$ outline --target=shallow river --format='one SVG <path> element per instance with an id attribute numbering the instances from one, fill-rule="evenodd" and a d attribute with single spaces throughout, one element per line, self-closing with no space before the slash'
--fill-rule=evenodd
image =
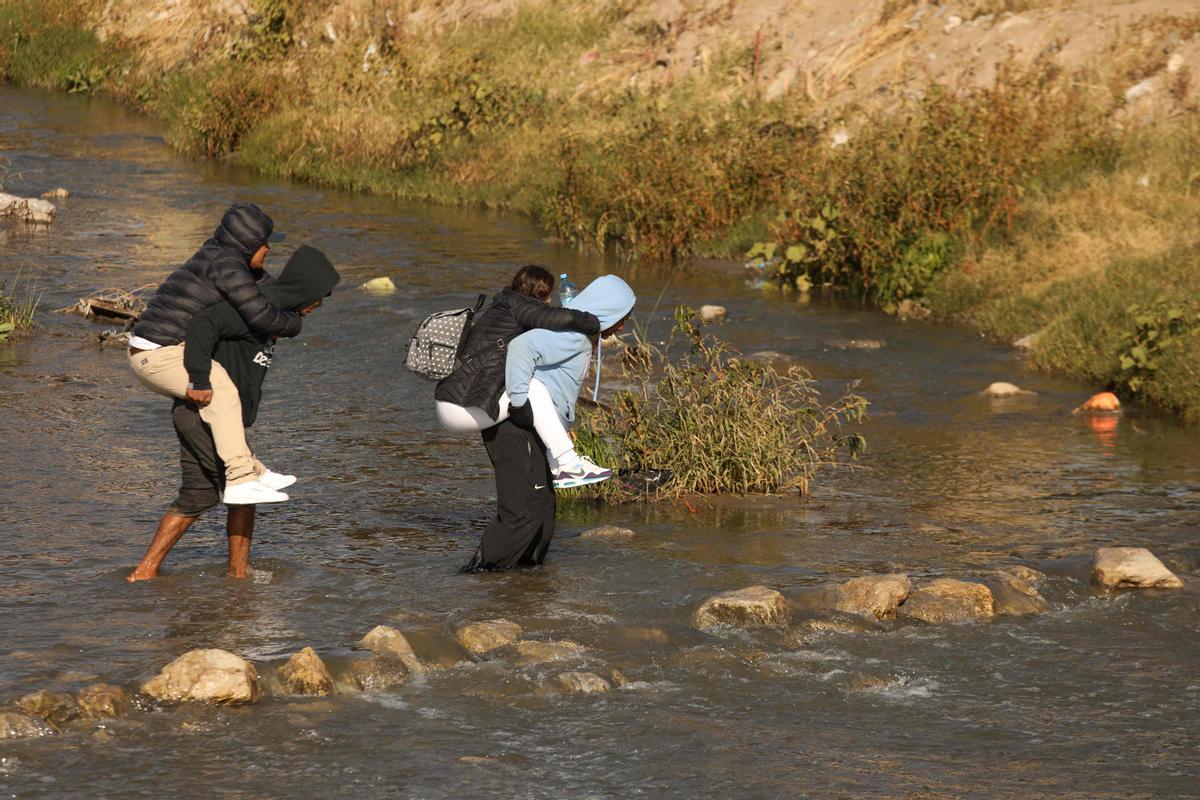
<path id="1" fill-rule="evenodd" d="M 124 583 L 175 488 L 177 457 L 165 402 L 136 385 L 121 350 L 87 341 L 103 327 L 72 316 L 42 313 L 39 335 L 0 349 L 0 704 L 37 688 L 74 689 L 99 679 L 131 688 L 192 647 L 222 647 L 269 666 L 306 645 L 342 664 L 369 627 L 387 622 L 413 634 L 419 652 L 445 650 L 458 623 L 507 616 L 537 638 L 573 638 L 632 682 L 608 695 L 566 696 L 545 689 L 557 669 L 483 661 L 418 677 L 399 690 L 314 700 L 269 698 L 252 708 L 153 707 L 106 727 L 32 741 L 0 742 L 0 793 L 17 797 L 601 798 L 606 797 L 1193 797 L 1200 794 L 1200 592 L 1200 435 L 1136 411 L 1105 427 L 1070 416 L 1090 388 L 1024 372 L 1019 354 L 958 328 L 895 321 L 862 308 L 792 303 L 749 288 L 730 271 L 696 270 L 680 275 L 578 255 L 517 218 L 474 211 L 432 208 L 264 180 L 228 166 L 185 161 L 168 151 L 155 124 L 101 101 L 0 89 L 0 152 L 10 161 L 9 190 L 33 195 L 62 184 L 73 192 L 48 231 L 0 226 L 0 278 L 22 270 L 44 287 L 43 308 L 58 308 L 93 290 L 156 283 L 206 237 L 230 200 L 249 199 L 267 208 L 288 236 L 267 265 L 278 268 L 302 241 L 327 249 L 344 273 L 343 285 L 297 339 L 279 345 L 253 440 L 267 464 L 301 476 L 288 504 L 261 509 L 250 581 L 224 579 L 222 514 L 210 513 L 174 551 L 162 580 L 133 586 Z M 833 392 L 854 378 L 872 403 L 868 452 L 857 468 L 822 475 L 809 498 L 748 498 L 687 507 L 562 508 L 559 537 L 543 570 L 501 575 L 459 575 L 490 513 L 493 486 L 483 447 L 435 428 L 429 385 L 402 372 L 403 341 L 418 317 L 498 286 L 526 261 L 545 262 L 583 282 L 608 269 L 625 275 L 639 292 L 643 320 L 668 277 L 664 304 L 718 302 L 730 309 L 722 334 L 748 351 L 771 349 L 799 359 Z M 711 592 L 761 583 L 786 591 L 877 571 L 968 577 L 1007 563 L 1048 570 L 1049 613 L 974 625 L 888 625 L 866 632 L 700 634 L 689 627 L 690 612 Z M 1101 594 L 1086 583 L 1086 556 L 1110 543 L 1149 547 L 1189 581 L 1185 591 Z M 636 528 L 633 540 L 607 543 L 570 535 L 604 521 Z M 993 380 L 1020 382 L 1037 396 L 993 402 L 975 394 Z M 353 288 L 375 275 L 391 275 L 400 291 L 383 298 Z M 881 338 L 880 350 L 837 349 L 829 341 Z M 666 310 L 650 324 L 665 334 Z"/>

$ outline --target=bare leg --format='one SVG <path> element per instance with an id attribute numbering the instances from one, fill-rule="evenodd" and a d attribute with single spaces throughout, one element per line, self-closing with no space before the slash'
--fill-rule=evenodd
<path id="1" fill-rule="evenodd" d="M 174 546 L 195 521 L 199 517 L 178 515 L 168 511 L 163 517 L 148 549 L 140 563 L 128 577 L 126 581 L 133 582 L 152 579 L 158 576 L 159 567 Z"/>
<path id="2" fill-rule="evenodd" d="M 234 578 L 244 578 L 248 576 L 249 567 L 248 563 L 252 540 L 256 506 L 248 505 L 246 506 L 230 506 L 228 510 L 227 529 L 227 536 L 229 551 L 229 558 L 227 576 Z"/>

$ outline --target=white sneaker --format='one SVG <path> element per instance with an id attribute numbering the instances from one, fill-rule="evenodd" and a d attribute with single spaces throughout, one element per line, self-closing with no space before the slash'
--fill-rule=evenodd
<path id="1" fill-rule="evenodd" d="M 259 476 L 257 480 L 269 488 L 278 491 L 286 488 L 297 482 L 297 476 L 278 473 L 268 469 L 266 472 Z"/>
<path id="2" fill-rule="evenodd" d="M 254 480 L 226 487 L 222 501 L 227 505 L 252 505 L 264 503 L 275 503 L 287 501 L 289 498 L 287 494 L 275 490 L 265 485 L 259 480 Z"/>
<path id="3" fill-rule="evenodd" d="M 597 465 L 585 456 L 580 456 L 573 464 L 560 465 L 553 477 L 553 488 L 558 489 L 574 488 L 603 481 L 612 477 L 612 471 Z"/>

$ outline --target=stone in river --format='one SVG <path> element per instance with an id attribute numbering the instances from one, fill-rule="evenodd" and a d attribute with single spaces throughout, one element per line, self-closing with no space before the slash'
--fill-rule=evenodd
<path id="1" fill-rule="evenodd" d="M 995 615 L 995 599 L 987 585 L 942 577 L 912 591 L 908 598 L 898 611 L 901 618 L 914 619 L 932 624 L 990 619 Z"/>
<path id="2" fill-rule="evenodd" d="M 325 664 L 311 647 L 306 647 L 293 655 L 278 671 L 278 678 L 287 691 L 297 695 L 324 696 L 333 693 L 334 688 L 332 679 Z"/>
<path id="3" fill-rule="evenodd" d="M 717 305 L 702 305 L 698 311 L 697 315 L 702 323 L 709 324 L 725 320 L 727 313 L 725 307 Z"/>
<path id="4" fill-rule="evenodd" d="M 834 607 L 840 611 L 865 615 L 870 614 L 879 619 L 889 619 L 895 617 L 897 607 L 908 597 L 911 589 L 911 582 L 906 575 L 897 574 L 858 577 L 840 584 L 835 591 Z"/>
<path id="5" fill-rule="evenodd" d="M 30 738 L 51 735 L 56 733 L 56 729 L 44 719 L 22 709 L 10 708 L 0 710 L 0 740 Z"/>
<path id="6" fill-rule="evenodd" d="M 693 625 L 700 629 L 707 629 L 722 624 L 744 627 L 763 626 L 780 626 L 787 623 L 789 615 L 788 605 L 782 593 L 764 586 L 759 585 L 725 592 L 709 597 L 698 607 L 693 616 Z"/>
<path id="7" fill-rule="evenodd" d="M 362 284 L 362 288 L 366 291 L 373 294 L 390 294 L 396 292 L 396 287 L 393 281 L 388 277 L 385 276 L 372 279 Z"/>
<path id="8" fill-rule="evenodd" d="M 996 614 L 1013 616 L 1040 613 L 1048 609 L 1049 605 L 1036 586 L 1045 578 L 1044 574 L 1030 568 L 1018 565 L 997 570 L 986 578 L 994 597 Z"/>
<path id="9" fill-rule="evenodd" d="M 608 692 L 612 688 L 608 681 L 593 672 L 564 672 L 556 676 L 556 683 L 565 691 L 575 693 L 585 693 Z"/>
<path id="10" fill-rule="evenodd" d="M 625 539 L 635 537 L 635 532 L 630 529 L 613 525 L 607 525 L 599 527 L 593 528 L 583 531 L 579 536 L 584 539 Z"/>
<path id="11" fill-rule="evenodd" d="M 998 399 L 1024 395 L 1032 395 L 1034 392 L 1022 389 L 1014 384 L 1003 382 L 994 382 L 979 394 L 989 397 Z"/>
<path id="12" fill-rule="evenodd" d="M 581 655 L 587 650 L 583 645 L 569 640 L 541 641 L 526 640 L 517 642 L 511 647 L 514 655 L 513 661 L 519 664 L 528 665 L 573 658 Z"/>
<path id="13" fill-rule="evenodd" d="M 356 686 L 365 691 L 383 691 L 405 683 L 410 675 L 410 670 L 401 658 L 395 654 L 387 653 L 369 658 L 356 660 L 351 664 L 350 675 Z"/>
<path id="14" fill-rule="evenodd" d="M 20 708 L 44 719 L 59 728 L 66 723 L 81 716 L 82 712 L 74 697 L 69 693 L 40 690 L 22 696 L 15 704 Z"/>
<path id="15" fill-rule="evenodd" d="M 400 631 L 393 627 L 382 625 L 378 625 L 366 634 L 360 644 L 366 649 L 378 654 L 393 654 L 400 658 L 413 673 L 421 673 L 425 671 L 407 638 Z"/>
<path id="16" fill-rule="evenodd" d="M 199 649 L 185 653 L 169 664 L 155 677 L 141 686 L 143 693 L 159 700 L 208 702 L 222 704 L 254 703 L 260 696 L 257 672 L 251 663 L 228 651 L 217 649 Z"/>
<path id="17" fill-rule="evenodd" d="M 1149 551 L 1143 548 L 1123 547 L 1100 548 L 1096 552 L 1092 575 L 1096 583 L 1102 586 L 1113 588 L 1179 588 L 1183 586 L 1183 582 Z"/>
<path id="18" fill-rule="evenodd" d="M 132 704 L 127 694 L 123 688 L 110 684 L 98 683 L 89 686 L 79 691 L 76 696 L 76 700 L 84 714 L 90 718 L 118 718 L 128 715 L 132 709 Z"/>
<path id="19" fill-rule="evenodd" d="M 456 630 L 455 635 L 461 645 L 469 652 L 478 656 L 488 653 L 517 641 L 523 633 L 522 626 L 505 619 L 495 619 L 465 624 Z"/>

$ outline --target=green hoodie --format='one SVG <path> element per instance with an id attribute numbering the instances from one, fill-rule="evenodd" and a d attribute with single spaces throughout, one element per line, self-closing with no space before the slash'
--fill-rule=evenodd
<path id="1" fill-rule="evenodd" d="M 237 388 L 241 397 L 244 425 L 248 427 L 254 422 L 261 397 L 261 387 L 271 363 L 276 338 L 252 331 L 230 303 L 221 301 L 193 317 L 186 330 L 184 362 L 192 389 L 210 389 L 211 362 L 215 360 L 224 368 Z M 261 291 L 270 302 L 280 309 L 299 310 L 329 295 L 340 280 L 340 276 L 323 252 L 303 244 L 296 250 L 277 278 L 268 278 L 261 283 Z"/>

